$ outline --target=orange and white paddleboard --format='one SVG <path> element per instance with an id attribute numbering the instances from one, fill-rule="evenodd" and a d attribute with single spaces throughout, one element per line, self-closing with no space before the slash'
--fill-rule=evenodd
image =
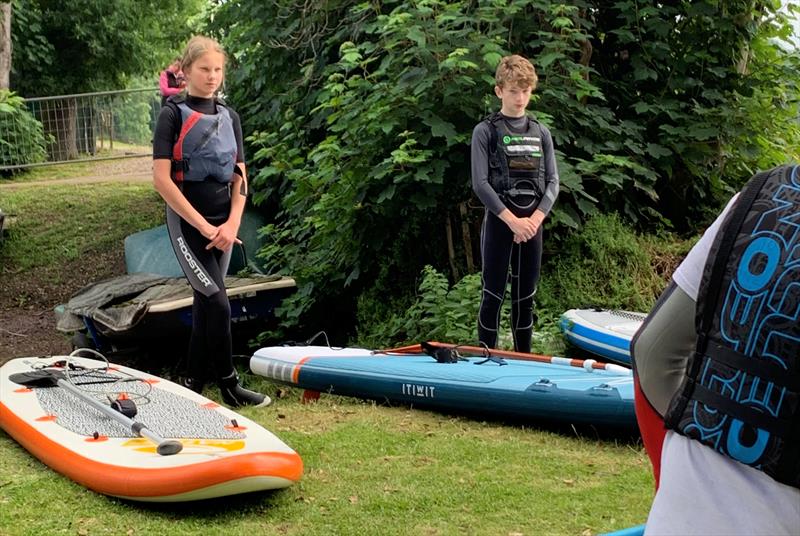
<path id="1" fill-rule="evenodd" d="M 100 493 L 132 500 L 164 502 L 189 501 L 287 487 L 302 478 L 303 466 L 300 456 L 272 433 L 253 421 L 173 382 L 130 368 L 88 358 L 56 356 L 45 358 L 17 358 L 0 367 L 0 427 L 43 462 L 81 485 Z M 10 380 L 10 376 L 40 369 L 60 371 L 65 381 L 97 400 L 109 405 L 119 399 L 132 401 L 137 413 L 131 418 L 159 436 L 180 442 L 182 449 L 175 455 L 159 455 L 152 441 L 133 433 L 131 429 L 105 415 L 84 400 L 59 385 L 28 388 Z"/>

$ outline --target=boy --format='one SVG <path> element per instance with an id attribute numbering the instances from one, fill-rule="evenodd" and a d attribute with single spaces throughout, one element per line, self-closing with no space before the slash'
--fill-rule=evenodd
<path id="1" fill-rule="evenodd" d="M 538 80 L 533 65 L 520 55 L 511 55 L 501 59 L 496 71 L 495 93 L 501 102 L 500 112 L 492 114 L 474 128 L 471 144 L 472 188 L 486 208 L 481 234 L 482 280 L 482 295 L 478 319 L 479 342 L 490 348 L 496 347 L 500 313 L 510 266 L 511 270 L 511 326 L 515 352 L 530 352 L 533 323 L 533 299 L 539 278 L 542 252 L 542 224 L 557 198 L 559 182 L 550 130 L 526 115 L 525 111 Z"/>

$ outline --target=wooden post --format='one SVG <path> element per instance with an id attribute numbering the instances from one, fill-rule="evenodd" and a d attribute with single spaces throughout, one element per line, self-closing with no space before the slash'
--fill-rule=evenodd
<path id="1" fill-rule="evenodd" d="M 446 233 L 448 249 L 448 256 L 452 274 L 454 279 L 452 280 L 455 282 L 459 280 L 459 276 L 457 268 L 455 261 L 455 255 L 452 232 L 452 227 L 450 215 L 448 212 L 446 219 Z"/>

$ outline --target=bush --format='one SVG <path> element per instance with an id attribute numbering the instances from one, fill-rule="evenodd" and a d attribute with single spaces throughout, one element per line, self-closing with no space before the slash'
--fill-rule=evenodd
<path id="1" fill-rule="evenodd" d="M 46 159 L 46 151 L 47 139 L 43 132 L 42 124 L 27 110 L 23 98 L 8 90 L 0 90 L 0 167 L 18 166 L 42 162 Z"/>
<path id="2" fill-rule="evenodd" d="M 379 299 L 379 295 L 373 292 L 364 294 L 358 299 L 357 327 L 358 333 L 356 340 L 358 345 L 375 348 L 432 340 L 475 344 L 477 340 L 476 325 L 477 314 L 480 301 L 481 283 L 479 274 L 468 275 L 451 287 L 446 276 L 429 265 L 424 267 L 416 298 L 409 305 L 409 300 L 400 300 L 388 306 Z"/>
<path id="3" fill-rule="evenodd" d="M 570 236 L 553 259 L 546 263 L 537 293 L 535 310 L 538 317 L 534 332 L 533 352 L 549 354 L 560 353 L 565 349 L 558 325 L 559 316 L 568 309 L 595 306 L 606 308 L 649 311 L 680 260 L 689 250 L 693 240 L 679 240 L 672 236 L 639 236 L 615 215 L 602 215 L 590 219 L 582 230 Z M 386 302 L 380 290 L 383 284 L 377 283 L 372 292 L 364 294 L 358 299 L 357 334 L 354 344 L 370 348 L 382 348 L 431 340 L 468 344 L 475 344 L 477 340 L 476 322 L 481 294 L 480 274 L 469 274 L 451 287 L 446 277 L 430 266 L 425 266 L 416 296 Z M 505 299 L 501 315 L 499 346 L 511 349 L 509 300 Z"/>
<path id="4" fill-rule="evenodd" d="M 149 145 L 153 137 L 151 126 L 153 119 L 154 112 L 153 108 L 160 104 L 151 93 L 135 93 L 116 99 L 114 110 L 114 120 L 115 138 L 126 143 L 142 145 Z M 155 116 L 158 113 L 156 109 Z"/>
<path id="5" fill-rule="evenodd" d="M 375 3 L 346 0 L 305 5 L 300 16 L 295 1 L 260 2 L 237 0 L 220 3 L 211 22 L 237 63 L 229 74 L 231 103 L 239 110 L 248 139 L 254 200 L 270 203 L 271 223 L 265 233 L 270 239 L 262 252 L 269 269 L 293 274 L 301 290 L 279 310 L 285 325 L 329 323 L 331 305 L 349 310 L 386 270 L 394 275 L 377 295 L 394 296 L 392 288 L 406 288 L 424 265 L 447 266 L 447 216 L 472 196 L 469 186 L 469 139 L 473 126 L 498 104 L 492 92 L 494 70 L 501 56 L 515 51 L 533 59 L 541 80 L 530 107 L 540 121 L 552 127 L 561 181 L 561 195 L 547 223 L 551 238 L 577 232 L 590 217 L 613 209 L 641 230 L 669 226 L 687 233 L 749 175 L 746 169 L 777 164 L 798 153 L 796 57 L 775 45 L 775 38 L 788 32 L 788 19 L 774 4 L 706 1 L 676 3 L 623 1 L 610 3 L 531 0 L 495 2 L 393 0 Z"/>
<path id="6" fill-rule="evenodd" d="M 688 252 L 692 240 L 679 240 L 669 234 L 663 237 L 638 235 L 615 214 L 597 216 L 589 220 L 582 229 L 564 240 L 556 256 L 544 266 L 537 296 L 538 308 L 541 314 L 556 316 L 569 309 L 596 306 L 607 308 L 640 311 L 649 311 L 658 296 L 665 287 L 680 258 Z"/>

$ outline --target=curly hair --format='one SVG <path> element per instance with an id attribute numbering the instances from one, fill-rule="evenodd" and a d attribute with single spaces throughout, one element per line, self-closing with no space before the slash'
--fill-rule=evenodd
<path id="1" fill-rule="evenodd" d="M 495 76 L 496 85 L 501 88 L 511 84 L 519 88 L 531 87 L 532 91 L 536 89 L 538 79 L 534 67 L 530 61 L 519 55 L 510 55 L 502 58 L 497 68 Z"/>

